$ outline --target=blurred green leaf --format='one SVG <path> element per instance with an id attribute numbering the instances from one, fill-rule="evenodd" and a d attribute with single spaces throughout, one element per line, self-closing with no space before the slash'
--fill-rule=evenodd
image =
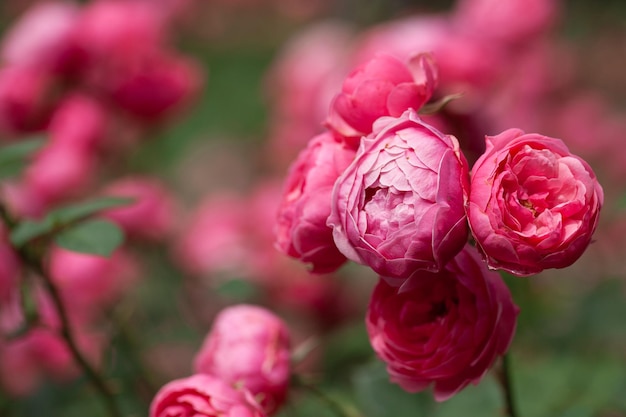
<path id="1" fill-rule="evenodd" d="M 47 214 L 42 220 L 31 221 L 31 220 L 24 221 L 18 224 L 11 234 L 11 242 L 18 247 L 23 245 L 29 241 L 47 234 L 53 232 L 55 228 L 62 228 L 106 209 L 127 205 L 135 200 L 128 198 L 108 197 L 104 197 L 81 203 L 74 204 L 56 209 Z"/>
<path id="2" fill-rule="evenodd" d="M 116 248 L 123 243 L 124 235 L 122 231 L 115 223 L 105 220 L 96 219 L 79 223 L 60 232 L 55 238 L 55 243 L 64 248 L 72 251 L 109 257 Z"/>
<path id="3" fill-rule="evenodd" d="M 16 143 L 0 148 L 0 179 L 4 179 L 19 176 L 30 157 L 44 145 L 47 139 L 38 137 L 30 139 L 22 140 Z"/>
<path id="4" fill-rule="evenodd" d="M 230 279 L 222 282 L 216 287 L 216 292 L 221 296 L 234 301 L 241 302 L 252 299 L 258 294 L 258 290 L 254 284 L 249 281 L 241 279 Z"/>

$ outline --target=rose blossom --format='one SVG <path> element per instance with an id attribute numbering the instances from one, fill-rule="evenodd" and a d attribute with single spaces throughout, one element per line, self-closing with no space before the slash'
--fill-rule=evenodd
<path id="1" fill-rule="evenodd" d="M 518 309 L 513 302 L 510 292 L 497 273 L 489 271 L 471 246 L 467 245 L 440 273 L 421 271 L 399 291 L 381 280 L 373 292 L 366 318 L 366 324 L 372 347 L 380 358 L 386 362 L 390 380 L 410 392 L 418 392 L 433 384 L 435 400 L 443 401 L 451 397 L 470 383 L 477 384 L 493 363 L 497 356 L 505 353 L 514 334 Z"/>
<path id="2" fill-rule="evenodd" d="M 518 129 L 509 129 L 496 136 L 486 138 L 487 150 L 477 161 L 472 170 L 471 190 L 468 208 L 468 217 L 471 229 L 479 248 L 484 255 L 490 267 L 503 269 L 520 276 L 535 274 L 547 268 L 562 268 L 570 265 L 578 259 L 589 244 L 597 223 L 603 200 L 603 191 L 592 170 L 584 160 L 572 154 L 561 140 L 536 134 L 526 134 Z"/>
<path id="3" fill-rule="evenodd" d="M 445 135 L 423 122 L 412 109 L 398 118 L 383 118 L 376 123 L 373 134 L 363 140 L 355 159 L 335 183 L 328 225 L 333 227 L 333 234 L 336 245 L 347 258 L 370 267 L 387 279 L 396 278 L 397 285 L 420 269 L 438 270 L 462 248 L 468 236 L 464 210 L 469 184 L 467 164 L 454 137 Z"/>
<path id="4" fill-rule="evenodd" d="M 345 257 L 339 252 L 334 243 L 331 229 L 325 224 L 330 212 L 330 202 L 333 186 L 336 180 L 354 158 L 355 152 L 333 138 L 332 134 L 326 133 L 315 137 L 301 153 L 291 167 L 286 180 L 277 220 L 275 245 L 282 252 L 305 263 L 311 263 L 313 272 L 332 272 L 345 262 Z"/>
<path id="5" fill-rule="evenodd" d="M 149 417 L 265 417 L 264 413 L 256 403 L 248 391 L 238 391 L 220 379 L 207 375 L 193 375 L 193 376 L 172 381 L 161 388 L 153 400 L 150 407 Z"/>
<path id="6" fill-rule="evenodd" d="M 399 117 L 409 108 L 417 110 L 429 100 L 437 83 L 437 74 L 436 67 L 429 54 L 423 54 L 415 55 L 406 63 L 390 55 L 380 54 L 353 71 L 343 83 L 342 92 L 336 96 L 331 104 L 327 121 L 327 125 L 341 136 L 354 138 L 358 138 L 371 132 L 374 121 L 380 117 L 387 116 Z"/>
<path id="7" fill-rule="evenodd" d="M 281 319 L 268 310 L 253 305 L 237 305 L 222 310 L 215 319 L 212 330 L 207 336 L 194 361 L 194 372 L 213 375 L 232 384 L 240 384 L 247 389 L 258 398 L 265 411 L 270 414 L 280 406 L 286 398 L 290 373 L 290 338 L 288 329 Z"/>

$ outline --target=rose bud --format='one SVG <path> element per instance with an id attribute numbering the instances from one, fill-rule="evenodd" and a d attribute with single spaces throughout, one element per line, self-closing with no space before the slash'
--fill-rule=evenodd
<path id="1" fill-rule="evenodd" d="M 330 212 L 330 203 L 333 186 L 336 180 L 354 158 L 355 152 L 336 140 L 331 133 L 324 133 L 312 139 L 292 165 L 286 180 L 276 226 L 276 247 L 282 252 L 305 263 L 311 263 L 313 272 L 320 273 L 332 272 L 344 263 L 346 259 L 335 246 L 332 235 L 332 229 L 325 224 Z"/>
<path id="2" fill-rule="evenodd" d="M 196 373 L 209 374 L 235 385 L 242 386 L 251 392 L 259 401 L 266 413 L 270 414 L 277 410 L 286 398 L 290 374 L 290 337 L 288 329 L 283 321 L 271 312 L 263 308 L 250 305 L 237 305 L 222 310 L 215 319 L 214 323 L 194 361 L 194 369 Z"/>
<path id="3" fill-rule="evenodd" d="M 227 383 L 215 377 L 208 375 L 193 375 L 193 376 L 172 381 L 161 388 L 152 401 L 149 417 L 262 417 L 266 417 L 259 405 L 255 402 L 250 393 L 244 390 L 237 390 Z"/>
<path id="4" fill-rule="evenodd" d="M 582 159 L 572 154 L 561 140 L 536 134 L 526 134 L 518 129 L 509 129 L 496 136 L 486 138 L 486 151 L 477 161 L 472 170 L 471 190 L 468 207 L 468 219 L 472 233 L 489 266 L 493 268 L 502 269 L 519 276 L 533 275 L 547 268 L 562 268 L 570 265 L 580 257 L 590 242 L 598 221 L 600 209 L 603 203 L 603 190 L 590 166 Z"/>
<path id="5" fill-rule="evenodd" d="M 336 96 L 331 104 L 327 121 L 327 125 L 341 136 L 348 138 L 352 138 L 349 142 L 357 146 L 360 137 L 371 133 L 374 121 L 380 117 L 387 116 L 399 117 L 409 108 L 417 110 L 423 106 L 430 98 L 437 83 L 437 71 L 433 59 L 427 54 L 414 55 L 406 64 L 390 55 L 380 54 L 352 72 L 344 82 L 342 88 L 342 92 Z"/>
<path id="6" fill-rule="evenodd" d="M 382 118 L 376 123 L 374 132 L 363 141 L 353 162 L 338 179 L 334 187 L 328 224 L 333 227 L 333 234 L 336 245 L 347 258 L 370 267 L 394 285 L 398 285 L 422 268 L 436 272 L 461 249 L 466 242 L 468 232 L 464 210 L 469 184 L 467 163 L 459 148 L 456 138 L 444 134 L 423 122 L 412 109 L 398 118 Z"/>
<path id="7" fill-rule="evenodd" d="M 435 400 L 442 401 L 447 400 L 470 383 L 477 384 L 493 363 L 497 356 L 505 354 L 515 332 L 518 309 L 513 302 L 510 292 L 497 273 L 489 271 L 472 247 L 466 246 L 440 273 L 421 271 L 399 291 L 381 280 L 374 289 L 366 317 L 366 325 L 372 347 L 377 354 L 387 365 L 390 380 L 409 392 L 420 392 L 433 384 Z"/>

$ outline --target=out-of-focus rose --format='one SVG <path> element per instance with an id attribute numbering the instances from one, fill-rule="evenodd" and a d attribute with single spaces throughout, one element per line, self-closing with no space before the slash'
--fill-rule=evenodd
<path id="1" fill-rule="evenodd" d="M 282 201 L 278 213 L 275 245 L 281 251 L 290 256 L 312 265 L 312 271 L 321 273 L 334 271 L 345 261 L 345 257 L 339 252 L 334 243 L 331 228 L 325 224 L 330 212 L 330 203 L 332 191 L 335 182 L 354 158 L 355 152 L 344 144 L 338 141 L 328 132 L 312 139 L 306 149 L 302 151 L 291 167 L 285 183 Z"/>
<path id="2" fill-rule="evenodd" d="M 71 148 L 76 151 L 93 152 L 101 148 L 106 135 L 107 116 L 104 108 L 96 99 L 82 94 L 73 94 L 64 98 L 53 113 L 48 131 L 50 136 L 50 141 L 56 145 L 66 148 Z"/>
<path id="3" fill-rule="evenodd" d="M 104 189 L 103 194 L 118 197 L 127 197 L 136 200 L 128 205 L 104 211 L 103 216 L 112 220 L 122 227 L 129 235 L 147 239 L 157 240 L 166 237 L 173 227 L 175 218 L 175 211 L 173 197 L 163 184 L 156 179 L 145 177 L 131 177 L 118 180 L 110 184 Z"/>
<path id="4" fill-rule="evenodd" d="M 357 147 L 359 138 L 372 132 L 372 127 L 375 120 L 383 116 L 399 117 L 408 109 L 418 110 L 429 100 L 437 84 L 437 70 L 433 60 L 428 54 L 420 54 L 413 57 L 406 63 L 390 55 L 381 54 L 354 70 L 343 83 L 342 92 L 336 96 L 331 104 L 327 121 L 327 125 L 343 137 L 358 139 L 349 141 Z"/>
<path id="5" fill-rule="evenodd" d="M 2 311 L 4 306 L 12 299 L 17 288 L 21 272 L 21 268 L 19 260 L 15 252 L 9 242 L 7 234 L 3 227 L 0 227 L 0 312 Z"/>
<path id="6" fill-rule="evenodd" d="M 281 319 L 268 310 L 257 306 L 247 305 L 237 305 L 222 310 L 215 319 L 214 323 L 194 361 L 195 372 L 212 375 L 232 384 L 240 384 L 258 398 L 265 412 L 272 414 L 285 401 L 290 375 L 290 338 L 288 328 Z"/>
<path id="7" fill-rule="evenodd" d="M 510 0 L 506 1 L 492 0 L 460 0 L 457 5 L 454 17 L 456 26 L 460 30 L 478 38 L 513 43 L 527 42 L 537 35 L 545 32 L 552 27 L 558 15 L 558 0 Z"/>
<path id="8" fill-rule="evenodd" d="M 497 356 L 505 353 L 515 332 L 518 309 L 513 302 L 510 292 L 497 273 L 488 271 L 473 247 L 467 246 L 440 273 L 421 271 L 399 291 L 381 280 L 373 292 L 366 318 L 366 323 L 371 345 L 377 354 L 387 365 L 390 380 L 410 392 L 418 392 L 433 384 L 435 400 L 443 401 L 451 397 L 470 383 L 477 384 L 493 363 Z"/>
<path id="9" fill-rule="evenodd" d="M 382 118 L 375 125 L 373 134 L 363 140 L 355 159 L 337 181 L 334 188 L 328 225 L 333 227 L 333 234 L 336 245 L 346 257 L 356 262 L 367 265 L 394 284 L 399 284 L 421 269 L 437 271 L 459 251 L 466 242 L 468 232 L 464 209 L 469 188 L 468 168 L 455 137 L 445 135 L 420 120 L 415 111 L 409 110 L 399 118 Z"/>
<path id="10" fill-rule="evenodd" d="M 536 134 L 526 134 L 518 129 L 510 129 L 492 137 L 486 136 L 487 150 L 477 161 L 472 170 L 471 190 L 468 208 L 468 217 L 471 229 L 478 246 L 490 267 L 506 270 L 520 276 L 535 274 L 547 268 L 562 268 L 570 265 L 577 260 L 589 244 L 597 223 L 603 200 L 603 190 L 590 166 L 582 159 L 572 154 L 561 140 Z"/>
<path id="11" fill-rule="evenodd" d="M 172 381 L 161 388 L 152 401 L 150 408 L 150 417 L 220 417 L 224 416 L 235 417 L 265 417 L 266 415 L 252 397 L 250 393 L 244 390 L 237 390 L 225 382 L 215 377 L 201 374 Z"/>

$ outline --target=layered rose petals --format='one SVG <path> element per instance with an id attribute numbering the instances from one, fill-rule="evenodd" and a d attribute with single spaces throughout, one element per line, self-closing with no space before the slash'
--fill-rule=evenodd
<path id="1" fill-rule="evenodd" d="M 384 118 L 379 120 L 372 135 L 364 140 L 353 162 L 336 182 L 332 197 L 331 214 L 328 219 L 328 225 L 332 226 L 335 243 L 341 252 L 349 259 L 368 266 L 391 282 L 398 285 L 421 269 L 437 271 L 459 251 L 466 242 L 468 232 L 464 210 L 469 184 L 467 164 L 455 138 L 445 135 L 421 121 L 415 112 L 410 110 L 398 118 Z"/>
<path id="2" fill-rule="evenodd" d="M 505 270 L 520 276 L 535 274 L 547 268 L 562 268 L 570 265 L 580 257 L 590 242 L 598 221 L 599 214 L 603 201 L 603 191 L 589 165 L 579 157 L 572 155 L 561 140 L 536 134 L 526 134 L 518 129 L 510 129 L 496 136 L 486 138 L 487 150 L 478 160 L 472 170 L 471 193 L 468 208 L 468 217 L 473 234 L 490 267 Z"/>
<path id="3" fill-rule="evenodd" d="M 399 291 L 381 280 L 373 292 L 366 318 L 366 324 L 372 347 L 380 358 L 386 362 L 391 381 L 410 392 L 421 391 L 432 385 L 436 401 L 446 400 L 471 383 L 477 384 L 493 363 L 497 356 L 505 353 L 514 335 L 518 311 L 506 286 L 497 273 L 488 271 L 472 247 L 467 246 L 439 273 L 421 272 L 415 276 Z"/>

